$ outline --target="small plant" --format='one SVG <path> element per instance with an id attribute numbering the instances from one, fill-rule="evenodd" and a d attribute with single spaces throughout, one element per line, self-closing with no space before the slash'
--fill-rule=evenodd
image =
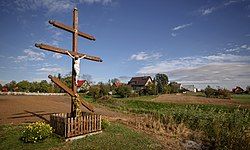
<path id="1" fill-rule="evenodd" d="M 39 141 L 43 140 L 51 135 L 52 131 L 52 127 L 50 127 L 50 125 L 43 122 L 37 122 L 30 124 L 24 127 L 24 129 L 22 131 L 21 136 L 21 140 L 25 142 L 26 143 L 35 143 Z"/>
<path id="2" fill-rule="evenodd" d="M 110 126 L 110 122 L 106 119 L 102 119 L 101 128 L 104 129 L 105 129 Z"/>

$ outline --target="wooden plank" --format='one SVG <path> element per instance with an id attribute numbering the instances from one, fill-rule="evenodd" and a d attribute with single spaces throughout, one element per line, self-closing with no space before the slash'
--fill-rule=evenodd
<path id="1" fill-rule="evenodd" d="M 89 111 L 94 112 L 94 107 L 90 104 L 82 99 L 82 98 L 78 96 L 77 98 L 78 98 L 82 105 L 88 109 Z"/>
<path id="2" fill-rule="evenodd" d="M 45 44 L 39 43 L 41 44 L 36 43 L 35 46 L 41 49 L 49 51 L 58 53 L 68 55 L 67 50 L 72 56 L 79 55 L 77 56 L 82 57 L 84 56 L 83 60 L 84 59 L 85 59 L 93 61 L 101 62 L 104 61 L 100 58 L 95 56 L 91 56 L 86 54 L 75 52 L 60 48 L 59 48 Z"/>
<path id="3" fill-rule="evenodd" d="M 74 33 L 74 29 L 72 27 L 65 25 L 64 24 L 57 21 L 51 20 L 48 22 L 54 26 L 67 31 L 73 33 Z M 88 34 L 80 31 L 78 31 L 78 35 L 87 39 L 95 41 L 96 40 L 94 36 Z"/>
<path id="4" fill-rule="evenodd" d="M 70 95 L 70 96 L 75 97 L 75 93 L 73 93 L 73 91 L 69 88 L 57 78 L 55 77 L 53 77 L 50 75 L 47 77 L 50 78 L 52 82 L 53 82 L 61 88 Z"/>

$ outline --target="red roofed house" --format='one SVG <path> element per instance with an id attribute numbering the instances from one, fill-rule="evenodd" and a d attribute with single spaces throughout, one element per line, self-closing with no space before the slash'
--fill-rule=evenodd
<path id="1" fill-rule="evenodd" d="M 84 91 L 89 89 L 90 85 L 89 84 L 86 80 L 78 80 L 77 83 L 77 88 L 78 92 L 82 90 Z"/>
<path id="2" fill-rule="evenodd" d="M 144 88 L 149 84 L 153 82 L 152 78 L 149 76 L 144 76 L 140 77 L 132 77 L 130 81 L 129 80 L 128 85 L 130 85 L 133 89 L 134 90 L 140 90 Z"/>
<path id="3" fill-rule="evenodd" d="M 114 88 L 115 87 L 119 87 L 123 85 L 124 84 L 119 81 L 117 81 L 113 83 Z"/>

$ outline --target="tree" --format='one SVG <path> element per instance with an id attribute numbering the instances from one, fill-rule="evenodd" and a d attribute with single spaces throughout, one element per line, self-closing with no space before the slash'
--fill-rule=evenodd
<path id="1" fill-rule="evenodd" d="M 0 84 L 0 92 L 2 89 L 2 84 Z"/>
<path id="2" fill-rule="evenodd" d="M 159 73 L 155 75 L 155 79 L 157 87 L 157 92 L 162 94 L 165 93 L 165 89 L 164 88 L 166 84 L 167 86 L 168 82 L 168 76 L 165 74 L 159 74 Z"/>
<path id="3" fill-rule="evenodd" d="M 24 80 L 22 82 L 21 80 L 18 84 L 17 82 L 17 86 L 20 92 L 29 92 L 31 83 L 27 82 L 29 81 Z"/>
<path id="4" fill-rule="evenodd" d="M 99 95 L 100 91 L 100 87 L 98 85 L 95 85 L 91 86 L 89 90 L 89 94 L 95 99 L 101 98 L 100 97 L 100 93 Z"/>
<path id="5" fill-rule="evenodd" d="M 145 90 L 144 90 L 146 95 L 156 95 L 157 94 L 156 89 L 156 85 L 153 83 L 148 84 L 145 88 Z"/>
<path id="6" fill-rule="evenodd" d="M 208 85 L 205 89 L 205 92 L 204 90 L 206 97 L 215 97 L 216 93 L 216 90 L 212 88 Z"/>
<path id="7" fill-rule="evenodd" d="M 132 92 L 132 88 L 130 86 L 126 85 L 124 85 L 117 87 L 116 92 L 116 93 L 122 97 L 122 98 L 126 98 L 130 96 Z"/>
<path id="8" fill-rule="evenodd" d="M 247 86 L 245 92 L 247 93 L 245 94 L 250 94 L 250 86 Z"/>
<path id="9" fill-rule="evenodd" d="M 106 85 L 102 83 L 99 84 L 100 89 L 99 93 L 101 98 L 102 97 L 108 95 L 108 93 L 110 90 L 110 89 L 109 85 Z"/>

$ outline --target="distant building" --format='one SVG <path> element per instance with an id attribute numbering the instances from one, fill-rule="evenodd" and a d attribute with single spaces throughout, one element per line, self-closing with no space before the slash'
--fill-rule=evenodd
<path id="1" fill-rule="evenodd" d="M 232 92 L 236 94 L 242 94 L 244 91 L 241 87 L 237 86 L 233 89 L 232 88 Z"/>
<path id="2" fill-rule="evenodd" d="M 144 88 L 149 84 L 153 82 L 152 78 L 149 76 L 144 76 L 140 77 L 132 77 L 130 81 L 129 80 L 128 85 L 130 85 L 133 89 L 134 90 L 140 90 Z"/>
<path id="3" fill-rule="evenodd" d="M 194 85 L 185 85 L 181 84 L 180 87 L 182 89 L 193 92 L 197 92 L 197 91 Z"/>
<path id="4" fill-rule="evenodd" d="M 0 91 L 4 92 L 8 92 L 8 88 L 6 87 L 2 87 L 2 90 Z"/>
<path id="5" fill-rule="evenodd" d="M 119 87 L 123 85 L 124 84 L 119 81 L 115 81 L 113 84 L 114 87 Z"/>
<path id="6" fill-rule="evenodd" d="M 77 88 L 78 92 L 81 91 L 85 91 L 89 89 L 90 85 L 86 80 L 78 80 L 77 83 Z"/>

